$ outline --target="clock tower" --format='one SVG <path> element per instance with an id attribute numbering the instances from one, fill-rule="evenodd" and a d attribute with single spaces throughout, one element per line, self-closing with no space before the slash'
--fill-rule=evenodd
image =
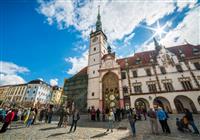
<path id="1" fill-rule="evenodd" d="M 99 109 L 100 91 L 100 86 L 99 81 L 100 83 L 100 77 L 99 70 L 101 66 L 102 62 L 102 57 L 106 54 L 108 53 L 107 48 L 107 38 L 105 34 L 104 34 L 102 30 L 102 26 L 100 12 L 100 7 L 98 7 L 98 13 L 97 17 L 96 28 L 95 32 L 91 32 L 90 37 L 90 45 L 89 49 L 88 66 L 87 70 L 88 78 L 88 84 L 87 105 L 89 107 L 94 106 L 96 110 L 98 107 Z"/>

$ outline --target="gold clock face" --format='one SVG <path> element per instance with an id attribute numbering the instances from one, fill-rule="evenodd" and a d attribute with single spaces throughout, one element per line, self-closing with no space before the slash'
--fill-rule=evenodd
<path id="1" fill-rule="evenodd" d="M 115 97 L 112 93 L 109 97 L 110 100 L 114 100 L 115 98 Z"/>
<path id="2" fill-rule="evenodd" d="M 98 39 L 98 37 L 95 37 L 92 41 L 92 42 L 96 42 Z"/>

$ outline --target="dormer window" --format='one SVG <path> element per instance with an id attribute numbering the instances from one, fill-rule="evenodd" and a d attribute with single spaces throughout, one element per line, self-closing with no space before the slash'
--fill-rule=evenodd
<path id="1" fill-rule="evenodd" d="M 166 70 L 165 67 L 160 67 L 160 70 L 162 74 L 166 74 Z"/>
<path id="2" fill-rule="evenodd" d="M 140 64 L 141 63 L 141 59 L 138 57 L 135 62 L 136 64 Z"/>
<path id="3" fill-rule="evenodd" d="M 192 50 L 193 54 L 196 54 L 194 55 L 199 54 L 199 50 L 197 48 L 193 48 Z"/>
<path id="4" fill-rule="evenodd" d="M 194 65 L 196 69 L 196 70 L 200 70 L 200 63 L 199 62 L 195 62 Z"/>
<path id="5" fill-rule="evenodd" d="M 176 65 L 176 68 L 178 72 L 183 72 L 183 70 L 181 66 L 182 65 Z"/>

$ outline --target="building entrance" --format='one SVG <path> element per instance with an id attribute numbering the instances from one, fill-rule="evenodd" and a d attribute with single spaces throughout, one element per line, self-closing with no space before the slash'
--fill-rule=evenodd
<path id="1" fill-rule="evenodd" d="M 119 107 L 119 81 L 117 75 L 111 72 L 108 73 L 104 76 L 102 81 L 103 83 L 102 82 L 103 96 L 103 109 L 110 108 Z"/>

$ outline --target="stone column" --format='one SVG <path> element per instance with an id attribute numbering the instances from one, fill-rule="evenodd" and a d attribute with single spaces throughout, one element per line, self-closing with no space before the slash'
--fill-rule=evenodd
<path id="1" fill-rule="evenodd" d="M 199 92 L 198 90 L 195 96 L 193 95 L 195 94 L 194 92 L 192 97 L 191 95 L 190 97 L 194 104 L 196 108 L 198 113 L 200 113 L 200 104 L 198 103 L 198 99 L 199 95 L 198 92 Z"/>

